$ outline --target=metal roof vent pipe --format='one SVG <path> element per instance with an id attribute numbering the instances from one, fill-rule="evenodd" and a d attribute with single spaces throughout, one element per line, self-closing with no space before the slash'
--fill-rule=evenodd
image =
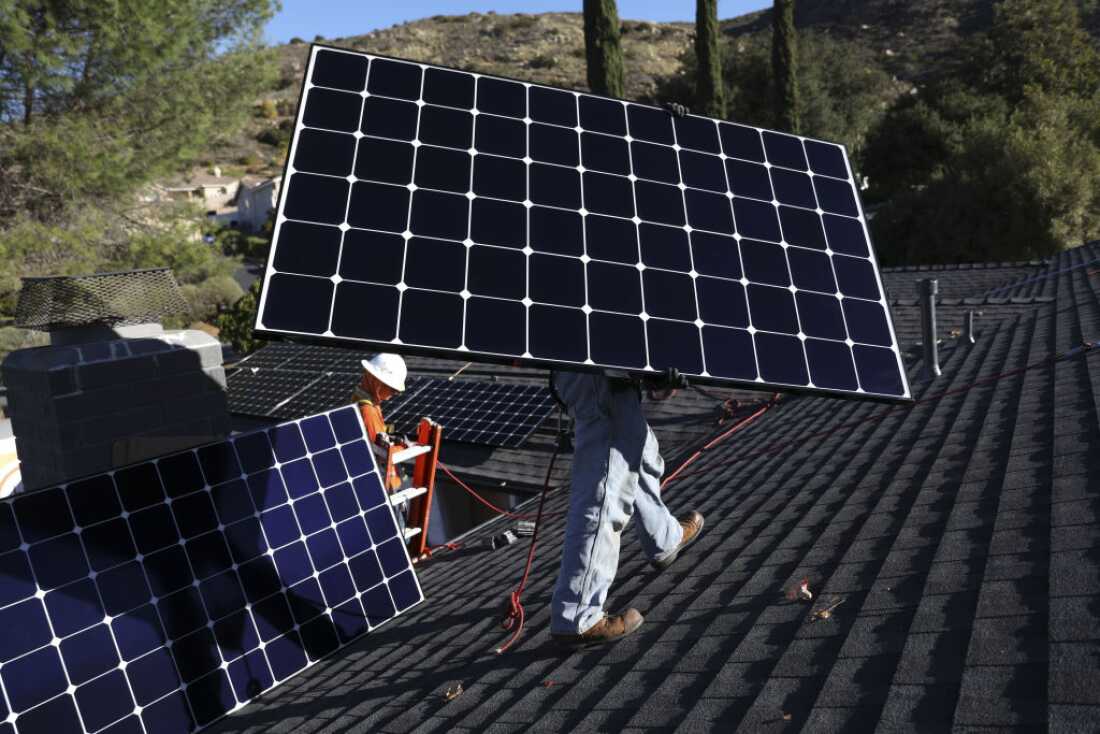
<path id="1" fill-rule="evenodd" d="M 974 325 L 975 313 L 972 309 L 966 312 L 964 319 L 964 325 L 962 337 L 962 342 L 969 345 L 972 345 L 976 343 L 976 339 Z"/>
<path id="2" fill-rule="evenodd" d="M 17 350 L 6 356 L 0 368 L 8 393 L 8 405 L 24 489 L 38 489 L 224 438 L 230 432 L 221 349 L 218 340 L 199 330 L 166 331 L 160 322 L 165 316 L 187 313 L 187 305 L 170 270 L 163 269 L 62 277 L 24 278 L 16 311 L 16 326 L 50 333 L 51 346 Z"/>
<path id="3" fill-rule="evenodd" d="M 922 377 L 931 380 L 941 376 L 938 353 L 936 306 L 936 297 L 938 293 L 938 281 L 934 279 L 923 279 L 919 281 L 922 329 L 923 359 Z"/>

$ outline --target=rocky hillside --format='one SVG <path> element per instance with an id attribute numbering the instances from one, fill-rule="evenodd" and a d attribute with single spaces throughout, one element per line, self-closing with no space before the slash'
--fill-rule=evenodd
<path id="1" fill-rule="evenodd" d="M 473 13 L 461 16 L 435 16 L 356 36 L 323 40 L 328 44 L 578 89 L 586 88 L 582 15 L 578 13 L 517 14 Z M 994 0 L 799 0 L 797 22 L 800 28 L 820 31 L 869 50 L 887 71 L 902 80 L 916 81 L 941 61 L 958 40 L 988 26 Z M 309 44 L 298 40 L 274 49 L 280 69 L 278 88 L 271 91 L 247 130 L 232 143 L 213 150 L 204 165 L 219 165 L 229 175 L 271 175 L 282 170 L 284 145 L 289 136 Z M 693 24 L 623 20 L 627 97 L 651 101 L 663 82 L 682 72 L 683 58 L 692 52 Z M 763 11 L 724 21 L 723 30 L 734 43 L 746 34 L 769 33 L 771 11 Z"/>
<path id="2" fill-rule="evenodd" d="M 586 83 L 583 26 L 580 14 L 501 15 L 472 13 L 464 16 L 436 16 L 356 36 L 323 40 L 329 44 L 387 55 L 424 61 L 470 70 L 536 81 L 560 87 L 585 89 Z M 209 164 L 219 163 L 228 175 L 272 173 L 282 169 L 282 144 L 288 136 L 310 45 L 305 41 L 291 43 L 275 49 L 280 68 L 279 87 L 269 95 L 277 116 L 271 117 L 271 104 L 257 108 L 256 118 L 237 142 L 214 152 Z M 623 21 L 623 47 L 628 70 L 627 94 L 634 99 L 651 99 L 662 79 L 676 74 L 681 65 L 680 56 L 691 47 L 693 27 L 690 23 L 662 24 L 640 21 Z"/>

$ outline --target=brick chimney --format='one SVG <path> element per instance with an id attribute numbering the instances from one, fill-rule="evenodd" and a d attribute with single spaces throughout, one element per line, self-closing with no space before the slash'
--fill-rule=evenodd
<path id="1" fill-rule="evenodd" d="M 185 312 L 187 307 L 169 270 L 154 270 L 69 277 L 25 279 L 17 308 L 16 325 L 50 332 L 51 346 L 14 351 L 0 365 L 8 393 L 8 406 L 25 490 L 43 487 L 223 438 L 230 432 L 220 342 L 204 332 L 193 330 L 165 331 L 158 320 L 168 314 Z"/>

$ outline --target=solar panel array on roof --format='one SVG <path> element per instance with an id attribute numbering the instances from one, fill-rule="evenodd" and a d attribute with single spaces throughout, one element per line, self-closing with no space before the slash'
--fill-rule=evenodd
<path id="1" fill-rule="evenodd" d="M 229 410 L 238 414 L 289 420 L 351 404 L 353 391 L 361 376 L 362 370 L 360 363 L 365 355 L 358 351 L 325 346 L 272 343 L 258 350 L 241 361 L 238 370 L 230 375 L 227 381 Z"/>
<path id="2" fill-rule="evenodd" d="M 291 419 L 326 410 L 351 403 L 351 392 L 356 381 L 355 377 L 340 376 L 343 389 L 323 400 L 315 400 L 308 409 L 295 415 L 287 407 L 291 401 L 326 376 L 269 369 L 255 370 L 243 367 L 227 378 L 227 399 L 230 413 L 279 419 Z"/>
<path id="3" fill-rule="evenodd" d="M 0 730 L 25 734 L 81 734 L 106 730 L 168 734 L 193 732 L 299 672 L 331 652 L 422 601 L 423 596 L 380 479 L 357 412 L 349 407 L 53 488 L 0 501 L 0 649 Z"/>
<path id="4" fill-rule="evenodd" d="M 550 365 L 606 367 L 641 373 L 672 367 L 702 380 L 905 399 L 909 394 L 874 257 L 845 151 L 836 145 L 590 95 L 348 51 L 313 47 L 257 320 L 259 331 L 374 344 L 391 349 L 448 353 L 460 358 L 520 359 Z"/>
<path id="5" fill-rule="evenodd" d="M 413 436 L 421 418 L 428 415 L 443 426 L 445 440 L 517 448 L 549 415 L 555 406 L 549 391 L 544 385 L 527 385 L 408 376 L 406 391 L 386 402 L 384 412 L 388 422 L 393 423 L 398 433 Z M 277 345 L 269 345 L 241 361 L 239 370 L 228 378 L 228 399 L 231 412 L 251 416 L 290 419 L 351 403 L 353 390 L 360 378 L 362 353 L 350 350 L 312 345 Z"/>
<path id="6" fill-rule="evenodd" d="M 388 402 L 385 412 L 387 421 L 392 422 L 397 432 L 412 435 L 421 417 L 427 416 L 443 426 L 443 437 L 448 440 L 514 448 L 522 445 L 555 408 L 555 402 L 546 386 L 475 381 L 449 381 L 445 379 L 431 379 L 409 389 L 404 399 L 392 406 Z"/>

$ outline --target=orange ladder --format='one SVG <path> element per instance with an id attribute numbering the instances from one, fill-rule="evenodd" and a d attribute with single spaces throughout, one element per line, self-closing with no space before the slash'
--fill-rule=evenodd
<path id="1" fill-rule="evenodd" d="M 389 475 L 395 465 L 414 461 L 410 487 L 390 493 L 390 504 L 396 507 L 406 501 L 410 502 L 404 536 L 410 557 L 415 563 L 425 556 L 428 545 L 427 540 L 442 431 L 442 427 L 425 417 L 418 425 L 416 441 L 406 445 L 389 446 L 385 477 Z"/>

